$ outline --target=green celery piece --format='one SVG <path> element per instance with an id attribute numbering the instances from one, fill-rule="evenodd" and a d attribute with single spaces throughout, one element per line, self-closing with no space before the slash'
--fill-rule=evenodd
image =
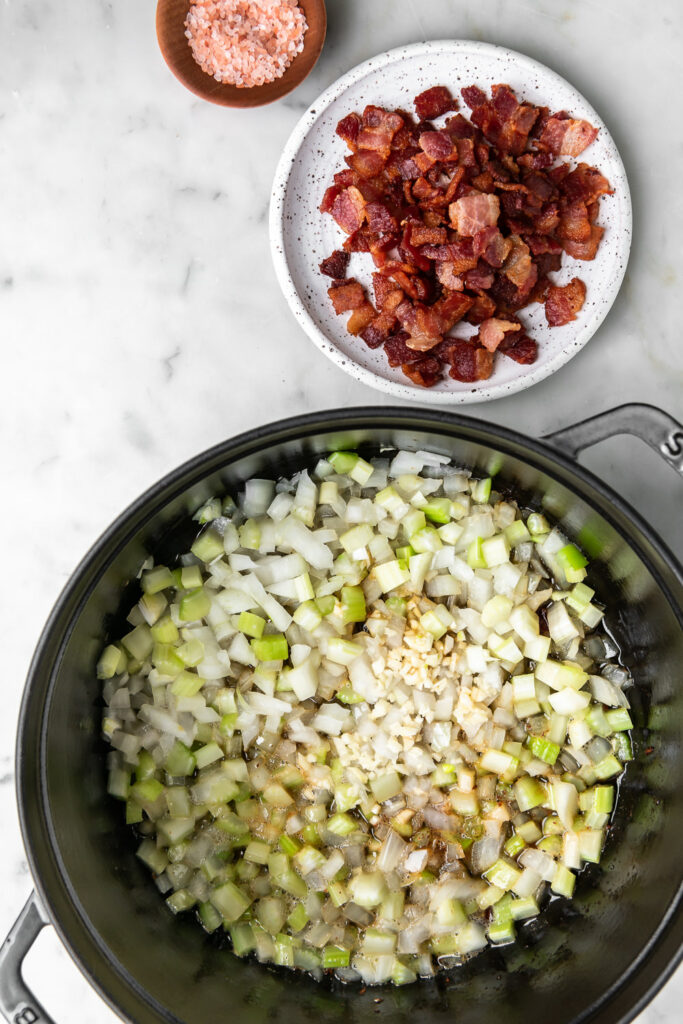
<path id="1" fill-rule="evenodd" d="M 559 745 L 539 736 L 530 736 L 527 740 L 527 745 L 535 757 L 551 766 L 555 764 L 561 749 Z"/>
<path id="2" fill-rule="evenodd" d="M 193 774 L 196 767 L 196 759 L 194 755 L 185 744 L 177 739 L 169 752 L 164 762 L 164 767 L 168 774 L 174 777 L 187 776 Z"/>
<path id="3" fill-rule="evenodd" d="M 244 610 L 239 616 L 238 625 L 238 629 L 247 636 L 257 639 L 262 638 L 266 624 L 266 620 L 260 616 Z"/>
<path id="4" fill-rule="evenodd" d="M 182 621 L 193 621 L 202 619 L 208 614 L 211 604 L 210 599 L 203 587 L 198 587 L 192 590 L 181 599 L 179 609 L 179 616 Z"/>
<path id="5" fill-rule="evenodd" d="M 222 536 L 214 529 L 208 528 L 197 538 L 191 548 L 191 552 L 198 558 L 208 564 L 224 554 L 224 546 Z"/>
<path id="6" fill-rule="evenodd" d="M 263 662 L 286 660 L 289 654 L 288 642 L 283 634 L 270 634 L 257 639 L 252 639 L 250 643 L 253 651 L 258 660 Z"/>
<path id="7" fill-rule="evenodd" d="M 342 621 L 346 624 L 364 622 L 366 618 L 366 605 L 364 592 L 360 586 L 344 586 L 341 591 Z"/>
<path id="8" fill-rule="evenodd" d="M 335 946 L 327 946 L 323 948 L 322 961 L 322 965 L 324 969 L 348 967 L 350 958 L 350 951 L 341 947 Z"/>
<path id="9" fill-rule="evenodd" d="M 345 475 L 349 474 L 356 464 L 359 458 L 356 452 L 334 452 L 328 456 L 328 460 L 332 465 L 337 473 L 341 475 Z"/>
<path id="10" fill-rule="evenodd" d="M 442 524 L 450 523 L 451 515 L 451 501 L 447 498 L 437 498 L 422 506 L 421 510 L 430 521 Z"/>

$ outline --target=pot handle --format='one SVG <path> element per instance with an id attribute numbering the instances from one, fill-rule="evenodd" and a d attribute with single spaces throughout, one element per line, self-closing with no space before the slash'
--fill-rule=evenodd
<path id="1" fill-rule="evenodd" d="M 40 932 L 49 922 L 44 918 L 35 893 L 32 893 L 0 949 L 0 1010 L 9 1024 L 55 1024 L 54 1020 L 45 1010 L 26 985 L 23 978 L 21 968 L 24 959 Z"/>
<path id="2" fill-rule="evenodd" d="M 647 404 L 629 403 L 598 414 L 568 427 L 544 436 L 543 440 L 561 450 L 575 459 L 581 451 L 613 436 L 628 433 L 640 438 L 652 448 L 675 470 L 683 477 L 683 425 L 663 410 Z"/>

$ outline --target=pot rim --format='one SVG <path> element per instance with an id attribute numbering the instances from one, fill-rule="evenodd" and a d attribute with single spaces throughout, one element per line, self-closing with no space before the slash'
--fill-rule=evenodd
<path id="1" fill-rule="evenodd" d="M 78 952 L 37 868 L 25 806 L 24 739 L 31 712 L 31 692 L 36 686 L 39 665 L 48 640 L 72 594 L 115 540 L 106 562 L 112 563 L 122 549 L 148 520 L 170 502 L 222 466 L 279 443 L 320 432 L 389 427 L 439 432 L 457 439 L 469 430 L 477 443 L 522 446 L 521 455 L 507 448 L 509 454 L 553 477 L 556 466 L 567 472 L 572 482 L 558 481 L 576 493 L 576 481 L 588 491 L 596 491 L 631 523 L 636 537 L 626 541 L 648 568 L 683 629 L 683 607 L 641 543 L 643 537 L 665 563 L 683 594 L 683 567 L 658 534 L 624 498 L 578 462 L 545 439 L 535 439 L 513 429 L 484 420 L 439 409 L 390 406 L 361 406 L 317 411 L 277 420 L 241 433 L 200 452 L 162 476 L 129 505 L 104 530 L 77 565 L 57 599 L 43 627 L 28 670 L 18 718 L 15 760 L 17 805 L 22 838 L 34 883 L 45 911 L 68 952 L 93 988 L 122 1019 L 125 1011 L 102 979 Z M 659 956 L 654 978 L 613 1024 L 628 1024 L 649 1003 L 683 959 L 683 885 L 653 935 L 622 977 L 576 1020 L 576 1024 L 593 1016 L 626 988 L 654 956 Z M 109 975 L 150 1012 L 178 1024 L 183 1023 L 166 1012 L 109 953 L 106 944 L 82 910 L 52 835 L 52 825 L 44 809 L 49 806 L 45 785 L 45 765 L 41 762 L 38 769 L 41 794 L 41 829 L 48 837 L 56 874 L 68 895 L 71 913 L 85 931 Z M 60 643 L 66 640 L 87 596 L 83 594 Z M 40 749 L 45 748 L 45 705 L 41 708 Z M 613 528 L 619 529 L 610 514 L 596 510 Z M 542 465 L 529 456 L 550 460 L 551 466 Z M 594 504 L 589 495 L 580 495 L 590 505 Z"/>

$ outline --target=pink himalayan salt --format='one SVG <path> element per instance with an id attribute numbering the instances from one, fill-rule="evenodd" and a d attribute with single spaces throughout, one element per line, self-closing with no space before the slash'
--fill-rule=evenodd
<path id="1" fill-rule="evenodd" d="M 302 51 L 304 35 L 307 28 L 305 16 L 295 0 L 193 0 L 185 22 L 186 34 L 195 60 L 204 71 L 220 82 L 246 88 L 265 84 L 281 77 L 294 58 Z"/>

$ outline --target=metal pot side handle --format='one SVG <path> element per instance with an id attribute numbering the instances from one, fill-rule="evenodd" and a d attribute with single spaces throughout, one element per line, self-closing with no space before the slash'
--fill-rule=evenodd
<path id="1" fill-rule="evenodd" d="M 669 414 L 651 405 L 635 403 L 629 403 L 604 412 L 545 436 L 543 440 L 575 458 L 583 450 L 613 436 L 626 433 L 631 434 L 643 440 L 660 455 L 660 457 L 683 477 L 683 426 Z"/>
<path id="2" fill-rule="evenodd" d="M 25 984 L 21 970 L 23 961 L 43 927 L 49 923 L 42 914 L 36 895 L 32 893 L 0 949 L 0 1010 L 9 1024 L 55 1024 L 54 1020 L 44 1009 Z"/>

